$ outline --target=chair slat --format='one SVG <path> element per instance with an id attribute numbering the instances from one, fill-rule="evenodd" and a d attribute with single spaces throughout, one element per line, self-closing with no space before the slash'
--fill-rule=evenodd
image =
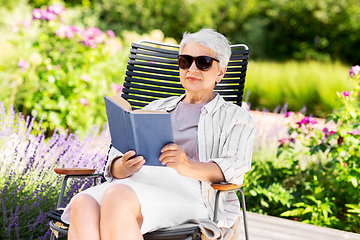
<path id="1" fill-rule="evenodd" d="M 176 76 L 178 77 L 179 75 L 179 71 L 167 71 L 166 69 L 162 70 L 157 69 L 153 68 L 145 67 L 141 67 L 129 65 L 128 64 L 127 69 L 131 71 L 143 72 L 159 74 L 165 75 Z"/>
<path id="2" fill-rule="evenodd" d="M 152 62 L 157 62 L 169 64 L 176 65 L 177 63 L 177 61 L 175 60 L 165 59 L 161 58 L 147 57 L 139 55 L 131 54 L 129 54 L 129 58 L 135 60 L 135 59 L 140 60 Z"/>
<path id="3" fill-rule="evenodd" d="M 177 96 L 185 92 L 179 80 L 179 70 L 176 59 L 178 54 L 179 46 L 174 45 L 163 47 L 161 43 L 147 42 L 144 44 L 132 44 L 132 48 L 130 51 L 123 92 L 123 97 L 129 101 L 133 108 L 141 108 L 153 100 L 163 98 L 170 96 Z M 221 82 L 215 87 L 215 91 L 222 95 L 226 101 L 234 102 L 240 106 L 243 98 L 244 89 L 249 55 L 249 51 L 245 45 L 235 45 L 231 48 L 232 54 L 228 66 L 227 72 Z"/>
<path id="4" fill-rule="evenodd" d="M 174 70 L 179 71 L 179 67 L 176 65 L 172 65 L 164 64 L 153 62 L 148 62 L 132 60 L 128 60 L 128 64 L 131 65 L 136 66 L 134 65 L 141 66 L 145 66 L 150 67 L 163 69 Z"/>
<path id="5" fill-rule="evenodd" d="M 137 77 L 150 79 L 154 79 L 173 82 L 179 81 L 179 78 L 173 77 L 164 76 L 151 74 L 141 73 L 129 71 L 128 72 L 127 70 L 126 75 L 132 77 Z"/>
<path id="6" fill-rule="evenodd" d="M 138 94 L 140 94 L 139 92 L 142 91 L 144 95 L 151 95 L 151 93 L 164 93 L 179 94 L 179 95 L 184 93 L 184 89 L 174 88 L 167 88 L 157 87 L 145 85 L 136 84 L 132 83 L 124 83 L 124 87 L 125 87 L 124 91 L 128 91 L 128 93 L 130 93 L 132 89 L 130 88 L 137 89 L 138 91 L 137 95 Z M 150 91 L 152 92 L 149 92 Z"/>
<path id="7" fill-rule="evenodd" d="M 131 49 L 130 52 L 131 54 L 142 55 L 149 56 L 153 56 L 163 58 L 177 59 L 177 55 L 179 54 L 174 55 L 170 54 L 164 54 L 156 52 L 145 51 L 136 49 Z"/>
<path id="8" fill-rule="evenodd" d="M 170 54 L 171 55 L 177 55 L 178 53 L 179 46 L 175 46 L 174 44 L 174 48 L 178 49 L 176 51 L 172 50 L 170 50 L 162 48 L 158 48 L 152 47 L 142 44 L 132 43 L 132 48 L 141 49 L 143 49 L 157 52 Z"/>

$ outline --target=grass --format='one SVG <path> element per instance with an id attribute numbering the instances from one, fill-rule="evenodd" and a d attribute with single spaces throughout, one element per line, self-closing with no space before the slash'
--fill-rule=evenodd
<path id="1" fill-rule="evenodd" d="M 335 109 L 339 108 L 339 104 L 336 99 L 337 98 L 336 91 L 342 92 L 350 89 L 351 85 L 348 74 L 349 67 L 338 62 L 330 63 L 324 63 L 312 61 L 304 62 L 289 61 L 280 63 L 274 62 L 249 62 L 248 72 L 246 82 L 245 90 L 250 91 L 249 100 L 251 103 L 251 109 L 262 108 L 273 110 L 279 105 L 288 104 L 288 109 L 294 111 L 299 111 L 305 105 L 307 108 L 307 113 L 319 117 L 325 117 Z"/>

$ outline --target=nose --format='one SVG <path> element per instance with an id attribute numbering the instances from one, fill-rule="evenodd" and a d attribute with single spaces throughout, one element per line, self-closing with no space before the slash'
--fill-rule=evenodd
<path id="1" fill-rule="evenodd" d="M 196 65 L 195 61 L 193 61 L 189 69 L 189 71 L 199 71 L 199 70 Z"/>

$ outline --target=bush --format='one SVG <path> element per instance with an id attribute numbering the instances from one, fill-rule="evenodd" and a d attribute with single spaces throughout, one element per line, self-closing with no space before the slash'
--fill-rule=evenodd
<path id="1" fill-rule="evenodd" d="M 0 75 L 2 79 L 1 85 L 4 90 L 0 96 L 8 106 L 13 105 L 25 115 L 32 113 L 36 110 L 44 119 L 44 127 L 48 132 L 49 136 L 56 127 L 61 133 L 68 129 L 72 131 L 79 130 L 82 135 L 95 123 L 101 125 L 106 120 L 102 95 L 111 93 L 110 82 L 121 82 L 117 77 L 123 75 L 126 54 L 120 52 L 122 45 L 119 39 L 114 36 L 113 32 L 109 30 L 106 34 L 95 27 L 70 26 L 62 23 L 66 9 L 59 5 L 54 5 L 44 9 L 33 9 L 33 20 L 26 20 L 11 26 L 12 34 L 9 30 L 7 41 L 3 42 L 1 46 L 6 46 L 10 49 L 8 54 L 4 55 L 0 64 Z"/>
<path id="2" fill-rule="evenodd" d="M 360 178 L 360 164 L 359 160 L 360 136 L 359 126 L 360 114 L 359 96 L 360 84 L 360 66 L 355 66 L 350 69 L 351 81 L 354 85 L 353 91 L 344 91 L 337 95 L 343 106 L 331 114 L 327 121 L 334 123 L 324 128 L 315 127 L 318 120 L 299 113 L 288 112 L 286 116 L 288 120 L 288 138 L 281 139 L 276 159 L 265 161 L 255 161 L 253 168 L 247 179 L 246 187 L 251 195 L 248 202 L 251 210 L 278 216 L 287 217 L 304 222 L 358 233 L 360 228 L 359 220 Z"/>
<path id="3" fill-rule="evenodd" d="M 9 112 L 5 111 L 4 104 L 0 101 L 0 156 L 1 160 L 0 171 L 0 239 L 49 239 L 50 233 L 47 216 L 55 207 L 59 195 L 62 177 L 56 175 L 52 170 L 57 167 L 79 167 L 94 168 L 98 172 L 102 170 L 110 142 L 110 137 L 107 129 L 99 133 L 99 127 L 94 126 L 82 139 L 76 134 L 61 134 L 55 131 L 49 139 L 45 140 L 45 136 L 40 122 L 35 125 L 35 117 L 31 118 L 15 113 L 12 108 Z M 64 200 L 68 202 L 74 194 L 90 186 L 93 182 L 89 180 L 75 180 L 70 182 Z M 39 126 L 34 129 L 34 125 Z"/>

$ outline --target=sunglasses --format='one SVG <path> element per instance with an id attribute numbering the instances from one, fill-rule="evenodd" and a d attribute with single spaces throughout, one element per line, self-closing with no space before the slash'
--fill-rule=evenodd
<path id="1" fill-rule="evenodd" d="M 186 70 L 190 68 L 194 60 L 196 65 L 196 66 L 199 70 L 204 71 L 208 71 L 211 67 L 213 63 L 213 61 L 215 61 L 219 62 L 220 61 L 216 59 L 208 56 L 201 56 L 195 57 L 188 55 L 178 55 L 177 60 L 179 68 Z"/>

